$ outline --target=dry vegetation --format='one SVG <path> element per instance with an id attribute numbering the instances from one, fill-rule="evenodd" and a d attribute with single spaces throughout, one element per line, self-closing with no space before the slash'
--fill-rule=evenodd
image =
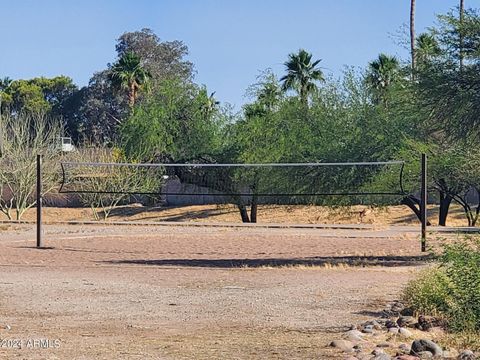
<path id="1" fill-rule="evenodd" d="M 264 205 L 259 207 L 258 223 L 323 224 L 361 224 L 384 225 L 419 225 L 418 221 L 407 207 L 403 206 L 373 207 L 359 205 L 347 207 L 295 206 L 282 206 Z M 111 211 L 108 221 L 175 221 L 198 222 L 218 222 L 241 223 L 237 208 L 232 205 L 199 205 L 175 207 L 149 207 L 136 204 L 130 206 L 118 207 Z M 90 208 L 68 208 L 44 207 L 44 221 L 53 223 L 60 221 L 87 221 L 96 220 Z M 452 206 L 447 225 L 452 226 L 467 226 L 467 221 L 463 212 L 459 206 Z M 435 226 L 438 215 L 438 206 L 429 206 L 429 218 Z M 22 219 L 29 221 L 35 221 L 35 209 L 30 209 Z"/>

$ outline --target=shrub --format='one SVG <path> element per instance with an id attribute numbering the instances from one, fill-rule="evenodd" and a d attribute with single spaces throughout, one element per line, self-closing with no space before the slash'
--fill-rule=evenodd
<path id="1" fill-rule="evenodd" d="M 78 193 L 79 198 L 83 205 L 90 207 L 96 220 L 106 220 L 116 206 L 136 200 L 134 193 L 140 194 L 146 192 L 154 193 L 159 191 L 163 180 L 162 176 L 164 169 L 157 168 L 114 166 L 118 163 L 129 162 L 117 148 L 107 149 L 84 148 L 77 151 L 71 156 L 77 164 L 69 168 L 67 172 L 67 187 Z M 88 164 L 92 162 L 105 163 L 95 166 Z"/>
<path id="2" fill-rule="evenodd" d="M 454 300 L 449 310 L 450 325 L 455 330 L 480 331 L 480 238 L 471 237 L 459 242 L 451 245 L 447 245 L 441 260 L 447 276 L 453 284 L 452 291 L 452 296 Z"/>
<path id="3" fill-rule="evenodd" d="M 420 313 L 436 315 L 442 315 L 446 313 L 452 300 L 451 297 L 451 292 L 452 284 L 443 268 L 437 266 L 422 271 L 415 279 L 409 282 L 404 290 L 403 296 L 405 301 L 414 309 Z"/>
<path id="4" fill-rule="evenodd" d="M 441 316 L 447 320 L 450 330 L 457 332 L 471 332 L 480 331 L 480 270 L 480 238 L 469 237 L 463 240 L 444 247 L 444 253 L 439 257 L 440 265 L 423 271 L 418 277 L 407 284 L 403 294 L 404 301 L 416 311 L 424 314 Z"/>

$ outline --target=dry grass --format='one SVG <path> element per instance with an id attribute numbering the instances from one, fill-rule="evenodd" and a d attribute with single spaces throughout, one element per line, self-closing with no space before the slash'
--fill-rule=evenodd
<path id="1" fill-rule="evenodd" d="M 480 334 L 472 332 L 465 332 L 463 333 L 458 333 L 454 334 L 448 333 L 441 339 L 441 344 L 448 348 L 465 349 L 469 349 L 473 351 L 480 351 Z"/>
<path id="2" fill-rule="evenodd" d="M 338 224 L 363 224 L 372 225 L 380 230 L 383 226 L 394 225 L 417 225 L 418 221 L 411 211 L 405 206 L 395 206 L 373 207 L 363 205 L 334 207 L 292 205 L 261 205 L 258 212 L 258 223 L 319 224 L 323 223 Z M 232 205 L 199 205 L 176 207 L 150 207 L 134 204 L 130 206 L 117 207 L 113 210 L 109 218 L 110 221 L 175 221 L 198 222 L 223 222 L 240 223 L 240 218 L 237 208 Z M 68 208 L 44 207 L 44 222 L 67 221 L 95 220 L 91 210 L 87 208 Z M 459 206 L 452 205 L 447 225 L 454 226 L 466 226 L 467 224 L 463 211 Z M 429 209 L 429 220 L 436 225 L 438 216 L 438 206 L 432 205 Z M 22 219 L 31 221 L 35 221 L 35 209 L 30 209 Z"/>

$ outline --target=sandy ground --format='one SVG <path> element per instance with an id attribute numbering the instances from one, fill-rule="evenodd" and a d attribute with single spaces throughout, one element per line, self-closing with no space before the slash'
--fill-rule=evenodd
<path id="1" fill-rule="evenodd" d="M 343 358 L 326 346 L 334 334 L 352 323 L 371 318 L 389 302 L 397 298 L 402 286 L 424 263 L 418 244 L 418 232 L 387 228 L 380 230 L 339 230 L 164 226 L 46 225 L 44 233 L 46 249 L 34 249 L 35 235 L 31 225 L 1 225 L 0 230 L 0 338 L 5 342 L 0 348 L 0 358 L 39 359 L 271 359 Z M 48 349 L 34 343 L 36 339 L 50 340 Z M 22 344 L 23 348 L 16 349 L 15 344 Z"/>
<path id="2" fill-rule="evenodd" d="M 360 205 L 347 207 L 343 206 L 334 208 L 330 207 L 293 205 L 287 206 L 264 205 L 259 207 L 258 216 L 258 223 L 323 224 L 361 224 L 384 225 L 419 225 L 417 218 L 413 215 L 412 211 L 405 206 L 396 206 L 374 207 Z M 156 221 L 241 223 L 240 217 L 237 208 L 231 205 L 200 205 L 176 207 L 149 207 L 135 204 L 130 206 L 120 207 L 113 209 L 108 220 L 113 221 Z M 44 207 L 43 213 L 45 222 L 85 220 L 94 220 L 92 209 L 86 208 L 66 208 Z M 467 226 L 467 220 L 461 208 L 453 203 L 450 210 L 447 226 Z M 430 205 L 428 211 L 428 217 L 434 226 L 438 223 L 438 206 Z M 29 209 L 22 219 L 35 221 L 35 209 Z M 0 220 L 5 220 L 6 216 L 0 213 Z"/>

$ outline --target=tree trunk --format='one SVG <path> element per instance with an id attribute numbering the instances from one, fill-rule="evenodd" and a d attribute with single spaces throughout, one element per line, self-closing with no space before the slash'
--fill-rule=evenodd
<path id="1" fill-rule="evenodd" d="M 464 11 L 464 0 L 460 0 L 459 13 L 460 26 L 461 28 L 459 34 L 460 36 L 459 40 L 460 40 L 459 48 L 459 52 L 460 72 L 464 71 L 463 70 L 463 66 L 464 56 L 463 50 L 464 44 L 463 31 Z"/>
<path id="2" fill-rule="evenodd" d="M 472 226 L 476 226 L 476 224 L 479 218 L 480 214 L 480 193 L 478 188 L 476 187 L 475 186 L 475 190 L 477 194 L 477 205 L 475 210 L 475 214 L 473 220 L 473 222 Z"/>
<path id="3" fill-rule="evenodd" d="M 415 0 L 411 0 L 410 13 L 410 29 L 411 55 L 411 59 L 412 81 L 415 77 L 416 62 L 415 43 Z"/>
<path id="4" fill-rule="evenodd" d="M 243 223 L 249 223 L 250 221 L 247 209 L 245 205 L 238 205 L 238 208 L 240 212 L 241 218 Z"/>
<path id="5" fill-rule="evenodd" d="M 0 127 L 0 159 L 3 155 L 3 137 L 2 130 Z M 0 99 L 0 114 L 1 112 L 1 97 Z"/>
<path id="6" fill-rule="evenodd" d="M 134 82 L 133 81 L 130 85 L 129 91 L 128 94 L 128 103 L 130 108 L 133 108 L 135 104 L 136 92 L 136 86 Z"/>
<path id="7" fill-rule="evenodd" d="M 446 226 L 446 223 L 448 215 L 450 205 L 453 199 L 450 195 L 440 192 L 440 199 L 439 220 L 439 226 Z"/>
<path id="8" fill-rule="evenodd" d="M 250 220 L 251 223 L 256 223 L 257 221 L 257 210 L 258 206 L 257 195 L 254 194 L 252 197 L 251 211 Z"/>
<path id="9" fill-rule="evenodd" d="M 411 195 L 405 197 L 401 200 L 401 204 L 405 205 L 411 209 L 417 217 L 420 222 L 421 220 L 421 213 L 419 208 L 420 200 Z M 431 227 L 431 223 L 430 223 L 427 218 L 427 225 Z"/>

